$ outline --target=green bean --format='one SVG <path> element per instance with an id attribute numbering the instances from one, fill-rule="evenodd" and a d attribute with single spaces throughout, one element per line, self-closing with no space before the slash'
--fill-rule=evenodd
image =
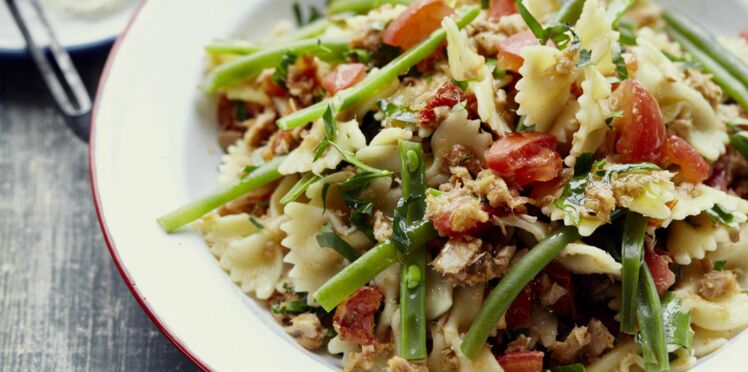
<path id="1" fill-rule="evenodd" d="M 748 159 L 748 132 L 740 131 L 730 136 L 730 142 L 734 149 L 738 150 L 742 156 Z"/>
<path id="2" fill-rule="evenodd" d="M 606 12 L 606 14 L 611 21 L 614 28 L 618 23 L 620 19 L 625 13 L 634 4 L 635 0 L 613 0 L 609 2 Z"/>
<path id="3" fill-rule="evenodd" d="M 636 295 L 639 287 L 638 285 L 639 273 L 642 261 L 643 245 L 643 241 L 648 219 L 640 214 L 629 211 L 625 217 L 622 244 L 622 296 L 621 319 L 621 331 L 627 333 L 632 334 L 634 331 L 636 312 Z"/>
<path id="4" fill-rule="evenodd" d="M 335 275 L 320 287 L 314 294 L 315 300 L 328 312 L 333 309 L 348 296 L 367 283 L 388 267 L 411 251 L 400 252 L 392 241 L 387 241 L 378 244 Z M 438 236 L 430 221 L 424 221 L 407 233 L 412 243 L 411 250 L 420 248 Z"/>
<path id="5" fill-rule="evenodd" d="M 562 226 L 555 229 L 512 266 L 506 274 L 488 296 L 464 338 L 461 345 L 462 352 L 471 359 L 476 357 L 485 343 L 490 333 L 495 330 L 499 320 L 522 289 L 546 266 L 557 256 L 559 252 L 571 242 L 578 240 L 580 236 L 575 227 L 569 226 Z"/>
<path id="6" fill-rule="evenodd" d="M 665 336 L 662 309 L 661 303 L 651 273 L 646 265 L 641 265 L 639 276 L 640 278 L 637 299 L 637 317 L 641 339 L 642 350 L 642 354 L 645 364 L 645 371 L 669 371 L 669 361 Z"/>
<path id="7" fill-rule="evenodd" d="M 172 232 L 187 224 L 196 220 L 211 211 L 222 206 L 227 203 L 240 197 L 251 191 L 270 183 L 282 177 L 278 170 L 279 165 L 286 158 L 281 156 L 275 158 L 256 169 L 236 182 L 204 197 L 194 201 L 168 214 L 161 217 L 157 220 L 160 226 L 168 233 Z"/>
<path id="8" fill-rule="evenodd" d="M 421 247 L 404 256 L 402 260 L 400 283 L 400 344 L 399 356 L 407 360 L 418 360 L 427 358 L 426 331 L 426 287 L 425 278 L 427 257 L 425 249 Z M 422 144 L 413 142 L 402 141 L 398 142 L 401 168 L 402 197 L 406 199 L 415 196 L 424 196 L 425 192 L 423 151 Z M 412 202 L 408 207 L 406 222 L 408 226 L 423 219 L 425 208 L 425 202 Z"/>
<path id="9" fill-rule="evenodd" d="M 210 54 L 214 55 L 225 54 L 231 54 L 246 55 L 251 54 L 263 49 L 263 45 L 262 44 L 245 40 L 239 40 L 229 39 L 227 40 L 215 40 L 205 46 L 205 51 Z"/>
<path id="10" fill-rule="evenodd" d="M 683 46 L 685 50 L 695 58 L 701 64 L 704 69 L 712 75 L 714 80 L 722 89 L 725 93 L 739 104 L 739 105 L 748 111 L 748 88 L 727 70 L 717 61 L 708 55 L 701 49 L 683 34 L 671 27 L 666 30 L 674 40 Z"/>
<path id="11" fill-rule="evenodd" d="M 551 20 L 550 24 L 567 24 L 571 25 L 575 24 L 582 12 L 585 0 L 567 0 L 560 8 L 556 14 Z"/>
<path id="12" fill-rule="evenodd" d="M 371 10 L 379 7 L 385 4 L 395 4 L 408 5 L 414 0 L 335 0 L 327 7 L 328 14 L 337 14 L 349 12 L 360 14 L 368 13 Z"/>
<path id="13" fill-rule="evenodd" d="M 314 39 L 296 41 L 267 48 L 220 65 L 209 73 L 201 88 L 207 92 L 212 93 L 221 88 L 227 87 L 256 76 L 264 69 L 275 67 L 286 53 L 304 54 L 314 52 L 319 58 L 329 60 L 343 60 L 344 52 L 348 50 L 348 41 L 322 41 Z"/>
<path id="14" fill-rule="evenodd" d="M 207 45 L 204 49 L 210 54 L 231 54 L 248 55 L 280 43 L 284 43 L 313 38 L 320 35 L 326 30 L 330 23 L 327 19 L 321 18 L 320 19 L 273 39 L 261 43 L 238 39 L 234 40 L 216 40 Z"/>
<path id="15" fill-rule="evenodd" d="M 748 66 L 732 53 L 725 49 L 711 34 L 696 23 L 682 15 L 674 11 L 663 11 L 663 17 L 669 26 L 687 39 L 697 48 L 710 57 L 719 65 L 730 73 L 735 78 L 740 81 L 743 85 L 748 86 Z"/>
<path id="16" fill-rule="evenodd" d="M 429 56 L 442 44 L 446 37 L 446 32 L 442 27 L 431 34 L 428 38 L 399 56 L 386 65 L 379 71 L 366 77 L 362 82 L 348 89 L 342 90 L 333 97 L 281 118 L 277 122 L 279 128 L 289 130 L 304 125 L 321 117 L 331 102 L 336 112 L 346 109 L 368 98 L 389 84 L 400 75 L 405 73 L 416 64 Z M 456 22 L 459 28 L 464 27 L 477 17 L 481 11 L 479 7 L 471 7 L 466 10 Z"/>

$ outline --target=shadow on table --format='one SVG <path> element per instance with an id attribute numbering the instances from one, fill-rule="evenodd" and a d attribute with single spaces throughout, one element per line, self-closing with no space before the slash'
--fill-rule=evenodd
<path id="1" fill-rule="evenodd" d="M 150 321 L 126 288 L 109 255 L 101 235 L 92 201 L 88 173 L 87 147 L 65 127 L 64 122 L 36 69 L 29 59 L 0 57 L 0 243 L 0 370 L 111 371 L 194 370 L 195 366 L 167 341 Z M 90 93 L 94 97 L 108 49 L 72 56 Z"/>

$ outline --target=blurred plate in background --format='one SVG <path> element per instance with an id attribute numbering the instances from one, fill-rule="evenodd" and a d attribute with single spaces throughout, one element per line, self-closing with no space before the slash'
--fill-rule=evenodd
<path id="1" fill-rule="evenodd" d="M 76 52 L 110 45 L 114 40 L 125 28 L 134 11 L 140 2 L 136 0 L 38 0 L 42 4 L 60 43 L 70 52 Z M 25 43 L 6 5 L 3 1 L 0 5 L 0 58 L 7 57 L 19 57 L 26 56 Z M 31 16 L 33 12 L 23 11 L 30 6 L 29 0 L 18 1 L 19 7 L 29 21 L 32 30 L 39 29 L 33 25 L 39 21 Z M 40 34 L 42 45 L 46 45 L 46 39 Z"/>

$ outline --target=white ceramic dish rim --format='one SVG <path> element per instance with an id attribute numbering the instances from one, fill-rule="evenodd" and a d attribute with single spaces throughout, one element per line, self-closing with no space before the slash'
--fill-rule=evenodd
<path id="1" fill-rule="evenodd" d="M 128 287 L 145 312 L 163 334 L 183 353 L 198 366 L 205 370 L 236 370 L 247 365 L 236 365 L 230 361 L 213 359 L 215 355 L 207 357 L 194 349 L 194 334 L 183 338 L 184 324 L 176 327 L 172 319 L 167 316 L 148 299 L 138 286 L 140 277 L 128 268 L 122 258 L 122 250 L 113 234 L 107 219 L 113 212 L 107 208 L 107 199 L 103 196 L 107 191 L 102 188 L 101 184 L 107 182 L 100 178 L 102 162 L 96 160 L 102 158 L 101 148 L 97 147 L 104 125 L 98 121 L 108 82 L 110 82 L 112 69 L 117 60 L 120 49 L 127 41 L 128 35 L 132 28 L 138 24 L 142 10 L 151 2 L 143 1 L 137 8 L 126 29 L 117 40 L 108 59 L 100 82 L 93 115 L 90 141 L 89 158 L 92 191 L 98 217 L 107 246 L 114 262 Z M 329 370 L 329 366 L 314 362 L 322 362 L 320 357 L 309 358 L 310 354 L 282 339 L 280 328 L 272 323 L 269 327 L 261 326 L 260 333 L 271 338 L 259 340 L 261 345 L 267 342 L 267 347 L 260 347 L 272 352 L 283 353 L 283 358 L 277 359 L 262 354 L 263 350 L 244 351 L 251 354 L 256 351 L 254 367 L 276 370 L 290 370 L 301 367 L 314 370 Z M 748 338 L 744 333 L 734 339 L 715 354 L 699 362 L 698 370 L 708 370 L 729 367 L 736 367 L 747 358 L 740 353 L 748 347 Z M 264 320 L 254 321 L 255 325 Z M 217 266 L 214 261 L 209 265 Z M 181 239 L 184 237 L 175 237 L 172 239 Z"/>

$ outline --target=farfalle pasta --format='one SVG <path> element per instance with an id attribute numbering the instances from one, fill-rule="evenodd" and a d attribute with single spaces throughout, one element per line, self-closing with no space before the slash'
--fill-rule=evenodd
<path id="1" fill-rule="evenodd" d="M 728 51 L 705 37 L 698 27 L 648 1 L 555 0 L 495 1 L 331 1 L 317 19 L 259 42 L 224 40 L 210 45 L 204 91 L 214 96 L 224 152 L 218 170 L 220 190 L 158 219 L 167 233 L 193 222 L 221 267 L 241 290 L 265 305 L 285 331 L 305 349 L 330 354 L 347 371 L 685 371 L 719 350 L 748 326 L 748 193 L 746 186 L 748 146 L 748 97 L 741 96 L 748 82 L 739 61 L 746 50 L 743 39 L 723 39 L 739 58 L 722 58 Z"/>

